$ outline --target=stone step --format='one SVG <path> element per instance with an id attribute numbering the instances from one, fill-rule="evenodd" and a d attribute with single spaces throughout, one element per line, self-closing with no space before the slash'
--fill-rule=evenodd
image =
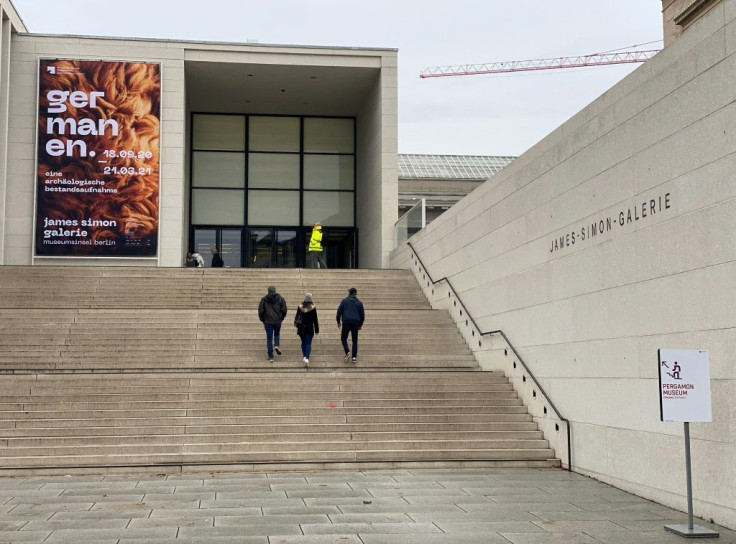
<path id="1" fill-rule="evenodd" d="M 213 330 L 168 331 L 162 330 L 141 329 L 127 334 L 118 332 L 101 338 L 100 333 L 84 332 L 50 335 L 37 334 L 7 335 L 7 342 L 0 333 L 3 347 L 19 350 L 46 347 L 50 345 L 57 347 L 94 347 L 102 344 L 106 346 L 117 345 L 138 348 L 140 343 L 150 346 L 157 346 L 168 349 L 179 346 L 219 347 L 228 342 L 244 346 L 265 344 L 265 331 L 243 331 L 235 328 L 231 331 Z M 416 350 L 420 353 L 422 346 L 429 344 L 441 346 L 449 342 L 454 342 L 453 348 L 466 345 L 457 331 L 449 331 L 424 333 L 421 331 L 410 338 L 398 334 L 384 333 L 379 330 L 364 330 L 359 333 L 359 343 L 374 344 L 381 343 L 392 348 L 402 348 L 406 351 Z M 313 344 L 332 344 L 340 342 L 339 329 L 330 327 L 314 337 Z M 282 327 L 280 336 L 282 340 L 298 345 L 300 340 L 296 333 L 296 329 L 290 325 Z"/>
<path id="2" fill-rule="evenodd" d="M 332 429 L 326 432 L 295 432 L 271 433 L 262 429 L 255 428 L 252 434 L 233 433 L 219 434 L 207 432 L 200 434 L 165 433 L 154 435 L 70 435 L 58 437 L 11 437 L 4 441 L 7 448 L 18 450 L 34 448 L 60 448 L 106 446 L 115 446 L 121 448 L 128 448 L 136 446 L 192 446 L 199 445 L 206 447 L 229 448 L 233 451 L 241 450 L 252 451 L 251 445 L 266 443 L 283 443 L 291 446 L 295 443 L 335 443 L 354 442 L 363 446 L 368 442 L 394 443 L 398 441 L 408 444 L 431 441 L 478 444 L 482 443 L 493 444 L 495 448 L 504 448 L 533 447 L 538 443 L 540 448 L 548 446 L 540 431 L 517 432 L 491 431 L 371 432 L 353 432 L 336 429 Z"/>
<path id="3" fill-rule="evenodd" d="M 461 450 L 476 450 L 480 452 L 512 450 L 526 450 L 531 458 L 549 458 L 549 450 L 545 440 L 435 440 L 393 441 L 382 441 L 330 440 L 320 441 L 294 440 L 287 442 L 215 443 L 197 444 L 118 444 L 110 446 L 102 445 L 48 446 L 32 447 L 4 448 L 2 457 L 8 459 L 14 457 L 43 457 L 99 455 L 141 454 L 152 455 L 177 453 L 207 455 L 218 454 L 231 455 L 267 453 L 271 455 L 286 452 L 300 451 L 305 454 L 327 451 L 333 452 L 344 451 L 378 452 L 400 449 L 408 450 L 419 454 L 425 450 L 441 449 L 446 451 Z"/>
<path id="4" fill-rule="evenodd" d="M 38 403 L 31 402 L 21 403 L 0 403 L 0 412 L 7 414 L 11 412 L 42 413 L 55 410 L 62 413 L 85 410 L 101 411 L 106 410 L 167 410 L 176 409 L 199 410 L 221 410 L 225 411 L 258 408 L 280 408 L 289 409 L 296 408 L 303 409 L 320 408 L 326 405 L 337 408 L 368 408 L 373 409 L 390 407 L 397 408 L 409 407 L 418 409 L 428 407 L 435 408 L 437 412 L 447 408 L 462 406 L 522 406 L 521 400 L 515 397 L 502 397 L 494 396 L 489 398 L 473 399 L 465 402 L 461 399 L 397 399 L 343 400 L 335 398 L 314 400 L 290 400 L 280 399 L 270 400 L 208 401 L 198 402 L 194 401 L 174 402 L 66 402 L 62 404 Z"/>
<path id="5" fill-rule="evenodd" d="M 299 448 L 293 451 L 266 452 L 212 453 L 191 453 L 127 454 L 55 456 L 51 458 L 46 456 L 10 457 L 0 456 L 0 470 L 20 468 L 87 467 L 125 466 L 130 467 L 158 465 L 211 465 L 215 467 L 224 464 L 264 464 L 287 463 L 301 465 L 325 463 L 341 463 L 372 462 L 383 463 L 394 462 L 398 463 L 436 461 L 444 462 L 492 460 L 525 461 L 542 461 L 546 467 L 559 466 L 559 462 L 554 457 L 554 451 L 547 449 L 513 449 L 493 450 L 471 449 L 461 450 L 432 449 L 356 450 L 305 452 Z"/>
<path id="6" fill-rule="evenodd" d="M 379 373 L 347 374 L 339 372 L 312 376 L 306 375 L 293 382 L 284 379 L 280 372 L 265 372 L 246 375 L 235 373 L 218 373 L 212 374 L 193 372 L 187 372 L 175 374 L 163 373 L 127 374 L 118 376 L 115 384 L 105 384 L 110 378 L 91 374 L 81 374 L 73 377 L 41 373 L 26 376 L 22 375 L 7 377 L 0 381 L 0 387 L 13 383 L 48 385 L 52 387 L 58 383 L 74 381 L 80 387 L 91 384 L 95 387 L 116 387 L 127 384 L 138 385 L 164 386 L 168 384 L 181 385 L 229 387 L 242 384 L 281 385 L 287 387 L 299 387 L 303 384 L 313 383 L 322 386 L 348 386 L 358 384 L 376 384 L 382 387 L 391 384 L 398 387 L 406 385 L 416 385 L 438 387 L 460 384 L 471 386 L 495 383 L 509 383 L 503 372 L 485 371 L 481 373 L 461 372 L 450 374 L 418 373 L 411 371 L 384 376 Z M 396 384 L 397 379 L 402 381 Z"/>
<path id="7" fill-rule="evenodd" d="M 66 375 L 62 374 L 9 375 L 0 380 L 0 392 L 14 392 L 27 387 L 32 394 L 56 394 L 62 387 L 65 394 L 96 392 L 103 394 L 139 394 L 170 393 L 177 390 L 183 393 L 228 393 L 251 390 L 274 391 L 333 391 L 356 392 L 371 391 L 390 392 L 413 391 L 485 391 L 498 385 L 508 385 L 508 379 L 500 373 L 467 371 L 463 372 L 441 373 L 428 371 L 424 373 L 397 371 L 389 375 L 374 372 L 350 373 L 339 371 L 319 374 L 305 373 L 297 379 L 288 379 L 280 371 L 244 373 L 151 373 L 149 377 L 142 373 L 118 374 L 111 377 L 97 374 Z"/>
<path id="8" fill-rule="evenodd" d="M 446 402 L 462 402 L 470 400 L 482 401 L 491 398 L 517 398 L 516 392 L 509 385 L 492 391 L 469 391 L 453 392 L 441 391 L 415 392 L 409 391 L 394 395 L 384 392 L 304 391 L 277 391 L 266 393 L 256 390 L 240 390 L 230 393 L 179 393 L 151 395 L 134 395 L 83 393 L 61 396 L 51 394 L 47 395 L 5 395 L 0 392 L 0 408 L 7 410 L 8 404 L 19 404 L 24 407 L 30 408 L 43 405 L 50 406 L 60 405 L 71 406 L 81 402 L 106 404 L 111 403 L 172 403 L 181 402 L 190 404 L 203 403 L 241 402 L 246 399 L 250 402 L 265 401 L 273 402 L 290 401 L 318 401 L 327 398 L 343 401 L 353 401 L 368 402 L 372 400 L 384 402 L 391 399 L 404 401 L 429 402 L 437 401 Z"/>
<path id="9" fill-rule="evenodd" d="M 126 427 L 192 426 L 213 427 L 218 426 L 268 424 L 266 425 L 351 424 L 391 425 L 396 424 L 445 424 L 456 425 L 498 423 L 531 423 L 533 418 L 527 413 L 497 413 L 490 419 L 488 413 L 454 414 L 437 414 L 403 415 L 399 420 L 393 415 L 352 415 L 329 413 L 318 415 L 299 414 L 293 415 L 262 415 L 199 417 L 164 417 L 159 415 L 155 418 L 106 417 L 84 418 L 23 419 L 12 422 L 15 429 L 74 429 L 100 426 L 109 428 Z"/>
<path id="10" fill-rule="evenodd" d="M 541 437 L 541 433 L 534 422 L 513 421 L 515 422 L 476 423 L 386 423 L 378 424 L 314 423 L 307 422 L 272 424 L 239 424 L 195 425 L 185 424 L 163 426 L 159 425 L 137 426 L 96 426 L 92 425 L 67 427 L 13 428 L 4 429 L 3 434 L 6 439 L 21 438 L 38 439 L 102 437 L 119 436 L 144 437 L 156 437 L 178 435 L 211 436 L 228 434 L 247 435 L 262 433 L 285 433 L 289 434 L 308 433 L 421 433 L 425 434 L 434 433 L 491 432 L 502 438 L 515 438 L 519 433 L 530 434 L 535 437 Z"/>
<path id="11" fill-rule="evenodd" d="M 23 410 L 14 410 L 0 411 L 0 418 L 17 421 L 35 419 L 75 419 L 114 418 L 118 419 L 169 418 L 243 417 L 260 416 L 320 416 L 333 414 L 346 417 L 355 416 L 389 416 L 401 418 L 419 415 L 432 415 L 485 414 L 491 415 L 504 414 L 524 414 L 525 410 L 524 405 L 493 404 L 434 407 L 403 406 L 363 407 L 335 406 L 288 407 L 282 406 L 274 408 L 263 407 L 241 408 L 159 408 L 154 410 L 128 409 L 62 410 L 39 410 L 31 412 Z"/>

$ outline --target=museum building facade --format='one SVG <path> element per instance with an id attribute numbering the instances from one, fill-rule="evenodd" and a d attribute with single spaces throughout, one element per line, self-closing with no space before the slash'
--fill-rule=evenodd
<path id="1" fill-rule="evenodd" d="M 51 264 L 181 266 L 187 251 L 218 247 L 228 267 L 304 267 L 307 243 L 314 221 L 323 224 L 328 262 L 338 268 L 385 267 L 394 242 L 393 227 L 397 217 L 397 51 L 393 49 L 339 48 L 48 35 L 29 34 L 9 0 L 0 0 L 3 19 L 0 55 L 0 264 Z"/>

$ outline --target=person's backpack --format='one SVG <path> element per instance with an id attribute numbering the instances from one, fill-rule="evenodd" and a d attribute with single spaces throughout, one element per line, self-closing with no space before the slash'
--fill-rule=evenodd
<path id="1" fill-rule="evenodd" d="M 302 323 L 302 312 L 298 310 L 294 320 L 294 326 L 298 328 L 301 327 Z"/>

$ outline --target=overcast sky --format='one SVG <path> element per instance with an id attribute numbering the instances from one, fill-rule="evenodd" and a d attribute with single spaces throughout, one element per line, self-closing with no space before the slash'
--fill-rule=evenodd
<path id="1" fill-rule="evenodd" d="M 399 149 L 400 153 L 519 155 L 638 66 L 632 65 L 556 70 L 546 72 L 420 79 L 419 73 L 425 67 L 591 54 L 662 39 L 661 0 L 228 0 L 127 0 L 120 2 L 92 0 L 12 0 L 30 32 L 242 42 L 257 39 L 259 43 L 392 48 L 399 49 Z M 647 49 L 661 47 L 661 42 L 648 45 Z"/>

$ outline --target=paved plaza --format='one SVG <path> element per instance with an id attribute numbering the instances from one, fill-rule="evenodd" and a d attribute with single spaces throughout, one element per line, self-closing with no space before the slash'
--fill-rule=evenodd
<path id="1" fill-rule="evenodd" d="M 687 523 L 686 515 L 574 473 L 558 470 L 506 469 L 475 469 L 471 470 L 411 470 L 290 473 L 199 473 L 171 475 L 113 475 L 39 476 L 20 478 L 0 478 L 0 542 L 89 543 L 102 544 L 147 543 L 214 544 L 237 543 L 268 544 L 326 543 L 365 544 L 513 543 L 519 544 L 572 543 L 641 544 L 678 543 L 686 540 L 663 530 L 664 524 Z M 698 542 L 736 543 L 736 532 L 696 520 L 696 524 L 720 531 L 722 538 Z"/>

